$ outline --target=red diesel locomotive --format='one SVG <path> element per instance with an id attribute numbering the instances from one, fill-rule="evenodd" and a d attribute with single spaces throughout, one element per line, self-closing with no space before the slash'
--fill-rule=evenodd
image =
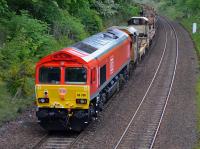
<path id="1" fill-rule="evenodd" d="M 49 55 L 39 61 L 36 66 L 36 86 L 35 84 L 37 110 L 36 114 L 42 127 L 48 130 L 62 130 L 71 129 L 79 131 L 90 121 L 92 117 L 97 115 L 98 112 L 102 109 L 104 104 L 109 97 L 112 96 L 115 91 L 119 90 L 120 80 L 124 80 L 128 77 L 129 69 L 129 65 L 134 53 L 133 41 L 136 35 L 128 31 L 124 31 L 116 28 L 109 28 L 106 32 L 102 32 L 92 36 L 67 48 L 62 49 L 62 50 Z"/>

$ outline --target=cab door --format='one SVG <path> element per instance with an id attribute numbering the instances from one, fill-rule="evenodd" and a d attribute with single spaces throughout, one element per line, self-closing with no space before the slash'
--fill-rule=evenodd
<path id="1" fill-rule="evenodd" d="M 97 91 L 98 85 L 98 69 L 96 67 L 92 67 L 90 71 L 91 72 L 90 79 L 90 85 L 91 97 L 92 99 L 94 95 Z"/>
<path id="2" fill-rule="evenodd" d="M 134 63 L 137 61 L 139 53 L 138 40 L 138 36 L 137 35 L 133 35 L 134 40 L 133 38 L 134 43 L 133 41 L 133 46 L 134 50 L 133 48 L 134 55 L 134 59 L 133 57 Z"/>

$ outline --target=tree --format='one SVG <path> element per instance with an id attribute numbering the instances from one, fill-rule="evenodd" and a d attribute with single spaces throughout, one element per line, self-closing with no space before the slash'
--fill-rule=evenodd
<path id="1" fill-rule="evenodd" d="M 9 11 L 7 3 L 5 0 L 0 0 L 0 18 L 7 17 L 9 15 Z"/>
<path id="2" fill-rule="evenodd" d="M 1 78 L 8 83 L 7 85 L 11 93 L 14 94 L 21 88 L 21 95 L 28 95 L 31 93 L 26 89 L 28 82 L 28 78 L 33 77 L 34 72 L 32 68 L 34 68 L 35 61 L 51 52 L 52 51 L 58 48 L 56 40 L 51 36 L 47 34 L 48 28 L 47 24 L 41 21 L 31 18 L 27 13 L 23 11 L 21 15 L 15 15 L 9 20 L 4 20 L 4 25 L 8 27 L 9 32 L 6 43 L 0 51 L 0 60 Z"/>

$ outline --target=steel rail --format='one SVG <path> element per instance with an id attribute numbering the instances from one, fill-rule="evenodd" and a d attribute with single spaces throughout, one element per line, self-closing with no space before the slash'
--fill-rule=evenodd
<path id="1" fill-rule="evenodd" d="M 159 122 L 158 126 L 154 135 L 153 139 L 151 143 L 150 149 L 152 149 L 155 143 L 155 141 L 157 137 L 157 135 L 158 133 L 163 119 L 167 106 L 171 93 L 173 86 L 174 81 L 175 79 L 177 66 L 178 62 L 178 58 L 179 54 L 178 55 L 179 51 L 179 42 L 176 30 L 175 29 L 166 19 L 164 19 L 173 31 L 175 35 L 176 41 L 176 59 L 175 63 L 174 70 L 171 82 L 170 87 L 166 100 L 161 116 Z"/>
<path id="2" fill-rule="evenodd" d="M 86 130 L 85 130 L 76 138 L 77 139 L 73 141 L 75 142 L 71 143 L 71 145 L 67 148 L 71 149 L 75 146 L 77 142 L 85 136 L 85 133 L 83 132 L 85 132 L 89 129 L 91 128 L 87 127 Z M 104 108 L 105 110 L 111 103 L 112 99 L 112 98 L 116 98 L 114 97 L 118 95 L 116 94 L 115 93 L 113 97 L 111 97 L 111 99 L 109 99 Z M 155 47 L 156 43 L 154 41 L 150 48 L 153 49 Z M 157 41 L 157 37 L 155 40 Z M 133 71 L 135 70 L 130 70 Z M 131 75 L 130 77 L 132 77 Z M 158 25 L 159 27 L 159 24 Z"/>
<path id="3" fill-rule="evenodd" d="M 168 34 L 166 30 L 166 27 L 164 27 L 164 29 L 166 33 L 165 45 L 163 50 L 162 55 L 157 68 L 155 73 L 154 74 L 153 78 L 152 78 L 151 82 L 146 91 L 145 94 L 142 99 L 134 114 L 128 124 L 126 128 L 120 138 L 117 143 L 114 147 L 114 149 L 117 149 L 121 143 L 124 137 L 129 129 L 129 128 L 133 122 L 133 121 L 138 113 L 146 98 L 156 78 L 159 70 L 160 70 L 160 67 L 163 61 L 164 56 L 166 52 L 168 39 Z"/>
<path id="4" fill-rule="evenodd" d="M 37 149 L 48 139 L 49 135 L 47 134 L 45 134 L 32 148 L 33 149 Z"/>

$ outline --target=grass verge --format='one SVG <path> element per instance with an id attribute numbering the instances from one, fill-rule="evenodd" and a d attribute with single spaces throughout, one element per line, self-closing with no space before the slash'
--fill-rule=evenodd
<path id="1" fill-rule="evenodd" d="M 33 105 L 33 99 L 16 99 L 12 101 L 12 98 L 6 89 L 5 84 L 0 79 L 0 125 L 2 125 L 4 123 L 13 119 L 18 115 L 25 109 L 31 105 L 32 103 Z"/>
<path id="2" fill-rule="evenodd" d="M 200 24 L 200 19 L 195 17 L 190 17 L 192 18 L 182 19 L 181 24 L 188 30 L 195 45 L 195 48 L 197 53 L 199 66 L 200 66 L 200 32 L 198 29 L 197 33 L 193 34 L 192 33 L 192 23 L 194 22 L 198 24 L 199 26 Z M 199 139 L 200 131 L 200 76 L 199 74 L 196 86 L 196 97 L 197 113 L 197 128 L 198 138 L 196 146 L 195 145 L 194 149 L 200 149 L 200 137 Z"/>
<path id="3" fill-rule="evenodd" d="M 196 97 L 197 111 L 197 130 L 199 135 L 200 133 L 200 77 L 199 75 L 196 87 Z M 198 137 L 197 143 L 194 149 L 200 149 L 200 140 Z"/>

